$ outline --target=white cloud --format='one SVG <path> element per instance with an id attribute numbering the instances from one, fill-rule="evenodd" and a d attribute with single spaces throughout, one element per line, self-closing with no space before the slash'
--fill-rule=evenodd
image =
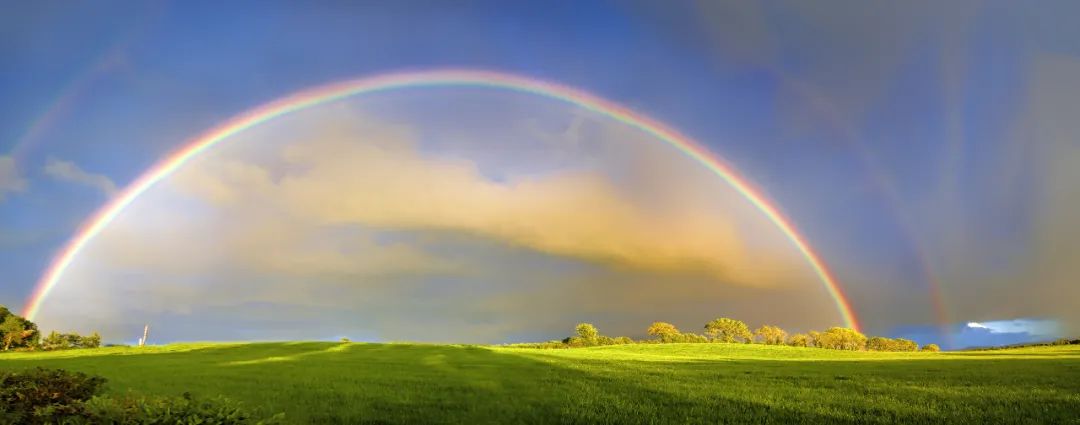
<path id="1" fill-rule="evenodd" d="M 1063 333 L 1059 322 L 1055 320 L 1037 319 L 1015 319 L 1011 320 L 988 321 L 979 323 L 973 322 L 968 323 L 968 327 L 988 329 L 991 333 L 1024 333 L 1036 336 L 1059 336 Z"/>
<path id="2" fill-rule="evenodd" d="M 111 179 L 104 175 L 87 172 L 79 167 L 74 162 L 61 160 L 54 158 L 49 158 L 45 166 L 44 170 L 46 174 L 58 180 L 88 186 L 99 190 L 108 197 L 115 195 L 117 191 L 117 186 Z"/>
<path id="3" fill-rule="evenodd" d="M 27 186 L 27 181 L 19 175 L 14 159 L 9 156 L 0 156 L 0 201 L 3 201 L 7 193 L 20 192 L 24 191 Z"/>

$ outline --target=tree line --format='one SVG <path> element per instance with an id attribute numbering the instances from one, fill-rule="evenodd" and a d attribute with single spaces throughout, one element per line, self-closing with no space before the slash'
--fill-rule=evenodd
<path id="1" fill-rule="evenodd" d="M 545 348 L 568 348 L 641 343 L 750 343 L 858 351 L 866 350 L 903 352 L 924 351 L 932 352 L 941 351 L 937 344 L 927 344 L 920 347 L 916 342 L 904 338 L 868 337 L 854 329 L 842 327 L 832 327 L 825 330 L 791 334 L 778 326 L 764 325 L 752 331 L 744 321 L 728 318 L 717 318 L 705 324 L 702 334 L 680 331 L 675 325 L 665 322 L 654 322 L 645 331 L 652 339 L 636 340 L 624 336 L 612 337 L 602 335 L 596 327 L 589 323 L 580 323 L 575 328 L 575 334 L 564 339 L 532 344 L 514 344 L 518 346 Z"/>
<path id="2" fill-rule="evenodd" d="M 61 333 L 53 331 L 43 339 L 37 325 L 29 320 L 15 314 L 4 306 L 0 304 L 0 348 L 5 352 L 13 349 L 22 350 L 54 350 L 80 348 L 96 348 L 101 346 L 101 336 L 96 332 L 87 336 L 80 335 L 76 333 Z"/>

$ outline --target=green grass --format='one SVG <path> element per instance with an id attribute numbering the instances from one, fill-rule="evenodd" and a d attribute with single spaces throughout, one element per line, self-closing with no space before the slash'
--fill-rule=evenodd
<path id="1" fill-rule="evenodd" d="M 106 376 L 110 392 L 134 391 L 155 394 L 225 395 L 268 413 L 285 412 L 288 421 L 298 423 L 897 423 L 1080 423 L 1080 346 L 1044 347 L 982 352 L 934 353 L 843 352 L 817 349 L 731 344 L 680 344 L 616 346 L 562 350 L 440 345 L 317 343 L 185 344 L 140 348 L 110 348 L 58 352 L 0 354 L 0 370 L 40 366 L 70 369 Z"/>

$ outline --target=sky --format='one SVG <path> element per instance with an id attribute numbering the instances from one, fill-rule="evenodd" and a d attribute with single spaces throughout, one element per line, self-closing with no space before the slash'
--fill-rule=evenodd
<path id="1" fill-rule="evenodd" d="M 84 221 L 158 161 L 227 119 L 290 94 L 324 84 L 388 73 L 449 68 L 485 70 L 563 84 L 622 105 L 696 140 L 762 191 L 834 273 L 864 331 L 955 348 L 1043 340 L 1080 334 L 1080 140 L 1080 29 L 1071 23 L 1080 6 L 1063 0 L 1031 8 L 1008 2 L 908 2 L 885 5 L 860 2 L 440 2 L 408 1 L 387 3 L 189 2 L 41 2 L 11 6 L 0 19 L 0 305 L 22 310 L 51 261 Z M 160 340 L 321 339 L 511 342 L 562 338 L 580 321 L 592 321 L 606 334 L 642 337 L 649 322 L 663 319 L 692 332 L 719 315 L 803 331 L 844 324 L 823 284 L 784 234 L 733 188 L 654 136 L 576 105 L 526 93 L 475 87 L 407 88 L 355 96 L 291 113 L 240 133 L 194 159 L 132 203 L 76 256 L 34 318 L 46 329 L 101 331 L 106 341 L 132 341 L 149 322 Z"/>

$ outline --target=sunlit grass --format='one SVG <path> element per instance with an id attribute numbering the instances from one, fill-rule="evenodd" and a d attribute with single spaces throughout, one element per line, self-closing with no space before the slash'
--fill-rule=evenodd
<path id="1" fill-rule="evenodd" d="M 61 352 L 0 354 L 0 368 L 57 367 L 99 374 L 109 378 L 109 392 L 222 394 L 270 412 L 285 412 L 288 419 L 297 423 L 581 423 L 711 423 L 768 421 L 779 423 L 1010 423 L 1074 423 L 1080 416 L 1080 346 L 1044 347 L 981 352 L 935 353 L 846 352 L 816 349 L 734 344 L 680 344 L 615 346 L 561 350 L 543 350 L 500 347 L 312 342 L 308 343 L 176 344 L 158 347 L 119 347 Z"/>

